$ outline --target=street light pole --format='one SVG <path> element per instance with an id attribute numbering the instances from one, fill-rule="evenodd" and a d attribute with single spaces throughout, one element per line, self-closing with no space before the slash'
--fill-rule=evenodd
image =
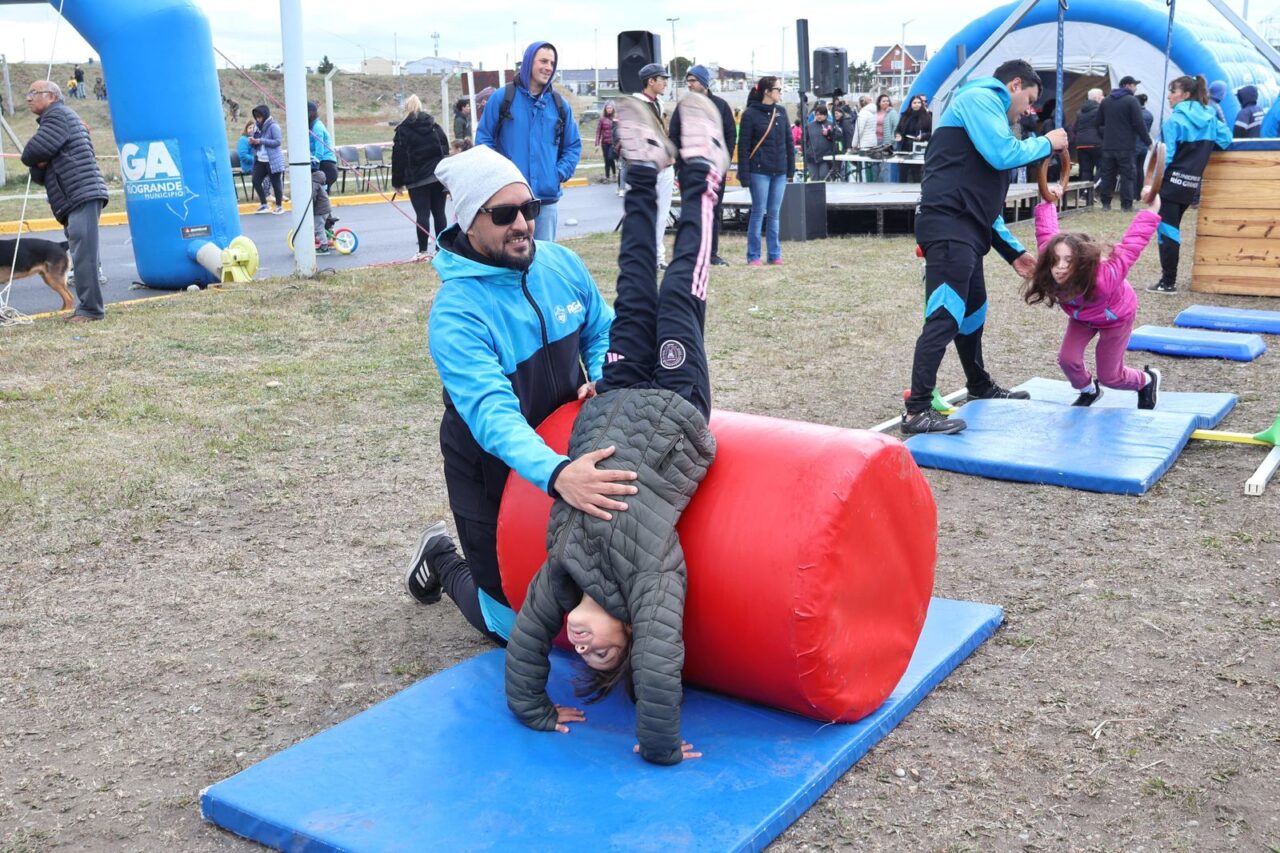
<path id="1" fill-rule="evenodd" d="M 902 23 L 900 51 L 900 92 L 899 96 L 900 104 L 900 110 L 906 97 L 905 78 L 905 71 L 907 55 L 905 40 L 905 34 L 906 26 L 914 21 L 914 18 Z"/>
<path id="2" fill-rule="evenodd" d="M 513 61 L 513 69 L 519 61 L 519 57 L 517 37 L 517 20 L 512 20 L 513 34 L 513 49 L 512 53 Z"/>
<path id="3" fill-rule="evenodd" d="M 665 19 L 671 23 L 672 35 L 672 45 L 671 43 L 672 57 L 670 63 L 672 82 L 673 83 L 671 96 L 674 100 L 678 90 L 680 81 L 677 76 L 676 59 L 678 55 L 678 51 L 676 45 L 676 30 L 675 23 L 680 19 L 677 17 L 669 17 Z"/>

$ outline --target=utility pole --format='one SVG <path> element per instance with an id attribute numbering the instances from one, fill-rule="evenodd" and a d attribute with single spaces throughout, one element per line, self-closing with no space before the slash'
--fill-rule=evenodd
<path id="1" fill-rule="evenodd" d="M 440 34 L 438 31 L 434 31 L 429 35 L 434 41 L 434 56 L 438 58 L 439 56 L 439 48 Z"/>
<path id="2" fill-rule="evenodd" d="M 517 31 L 517 25 L 518 21 L 514 20 L 512 21 L 513 35 L 513 48 L 512 55 L 513 59 L 512 66 L 514 69 L 519 62 L 520 54 L 518 50 Z"/>
<path id="3" fill-rule="evenodd" d="M 280 0 L 280 9 L 285 97 L 286 149 L 293 207 L 290 227 L 295 235 L 294 242 L 295 274 L 304 277 L 313 277 L 316 272 L 316 259 L 309 202 L 311 183 L 309 132 L 307 121 L 307 106 L 305 68 L 303 57 L 303 34 L 301 0 Z"/>
<path id="4" fill-rule="evenodd" d="M 900 88 L 899 92 L 900 106 L 900 110 L 906 97 L 905 76 L 905 71 L 907 59 L 907 53 L 905 39 L 905 31 L 908 24 L 912 23 L 915 19 L 912 19 L 902 23 L 901 27 L 902 39 L 900 46 Z"/>
<path id="5" fill-rule="evenodd" d="M 672 33 L 672 41 L 671 48 L 672 52 L 671 67 L 672 90 L 671 97 L 674 100 L 679 87 L 680 80 L 677 75 L 676 60 L 678 56 L 678 52 L 676 44 L 676 30 L 675 23 L 680 19 L 677 17 L 669 17 L 665 19 L 671 23 Z"/>

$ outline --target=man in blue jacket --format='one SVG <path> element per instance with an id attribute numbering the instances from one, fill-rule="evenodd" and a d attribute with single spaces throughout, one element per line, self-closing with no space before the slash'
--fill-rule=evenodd
<path id="1" fill-rule="evenodd" d="M 476 145 L 493 148 L 513 162 L 543 206 L 535 225 L 534 239 L 552 241 L 556 238 L 557 215 L 556 206 L 562 194 L 561 184 L 573 176 L 581 155 L 581 138 L 570 107 L 554 90 L 551 83 L 559 60 L 555 47 L 548 42 L 533 42 L 526 50 L 516 81 L 496 92 L 488 101 L 476 132 Z"/>
<path id="2" fill-rule="evenodd" d="M 956 434 L 966 427 L 963 420 L 943 416 L 931 407 L 937 372 L 947 346 L 953 341 L 965 373 L 969 399 L 1027 399 L 1027 392 L 1005 390 L 994 382 L 984 366 L 981 345 L 987 305 L 982 259 L 993 246 L 1021 277 L 1029 277 L 1036 262 L 1006 228 L 1002 214 L 1013 170 L 1067 147 L 1067 131 L 1057 127 L 1044 136 L 1017 140 L 1010 129 L 1011 120 L 1024 113 L 1040 94 L 1041 80 L 1028 62 L 1012 60 L 998 67 L 993 77 L 977 78 L 961 88 L 936 125 L 925 157 L 921 201 L 917 209 L 916 237 L 925 259 L 925 322 L 914 352 L 910 393 L 902 419 L 902 431 L 907 434 L 930 433 Z"/>
<path id="3" fill-rule="evenodd" d="M 1280 137 L 1280 98 L 1277 99 L 1265 116 L 1262 126 L 1261 134 L 1263 138 L 1273 138 Z"/>
<path id="4" fill-rule="evenodd" d="M 573 460 L 548 448 L 534 428 L 562 404 L 594 395 L 594 382 L 601 377 L 612 317 L 584 263 L 569 250 L 531 237 L 541 204 L 514 165 L 484 146 L 443 159 L 435 173 L 453 197 L 458 222 L 440 235 L 434 265 L 443 282 L 429 313 L 429 348 L 444 387 L 445 412 L 440 429 L 445 478 L 463 558 L 439 521 L 424 533 L 405 579 L 409 593 L 422 604 L 437 602 L 443 587 L 472 625 L 497 642 L 509 633 L 514 617 L 502 589 L 496 553 L 496 533 L 500 499 L 510 470 L 552 495 L 585 512 L 608 519 L 607 511 L 627 509 L 615 497 L 634 494 L 634 472 L 596 469 L 595 464 L 613 454 L 613 448 L 603 448 Z"/>

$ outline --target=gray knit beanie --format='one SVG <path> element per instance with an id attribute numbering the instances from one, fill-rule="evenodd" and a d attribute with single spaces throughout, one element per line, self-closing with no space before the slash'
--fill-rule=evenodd
<path id="1" fill-rule="evenodd" d="M 511 184 L 518 183 L 528 188 L 528 183 L 515 165 L 508 159 L 487 146 L 475 146 L 469 150 L 446 157 L 440 161 L 435 170 L 436 176 L 452 197 L 459 225 L 464 232 L 468 230 L 476 217 L 478 209 L 482 207 L 501 189 Z"/>

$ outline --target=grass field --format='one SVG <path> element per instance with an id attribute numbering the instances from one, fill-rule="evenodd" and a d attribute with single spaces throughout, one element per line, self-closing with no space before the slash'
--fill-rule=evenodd
<path id="1" fill-rule="evenodd" d="M 451 605 L 414 606 L 401 590 L 401 570 L 426 522 L 448 516 L 437 437 L 442 390 L 426 350 L 425 321 L 438 280 L 429 266 L 410 265 L 299 281 L 283 279 L 111 308 L 106 322 L 75 330 L 51 319 L 0 331 L 0 788 L 0 850 L 251 850 L 252 846 L 200 822 L 197 800 L 200 789 L 487 647 Z M 1134 499 L 925 471 L 940 509 L 936 594 L 1004 605 L 1003 628 L 775 843 L 775 850 L 1271 850 L 1280 847 L 1280 720 L 1280 538 L 1275 521 L 1279 483 L 1261 497 L 1244 497 L 1243 482 L 1263 456 L 1256 448 L 1192 445 L 1152 492 Z M 861 429 L 897 414 L 920 318 L 920 272 L 909 238 L 851 238 L 785 245 L 786 268 L 747 269 L 742 236 L 729 234 L 710 285 L 707 341 L 717 407 Z M 1023 306 L 1011 271 L 991 256 L 987 360 L 1001 383 L 1060 375 L 1055 361 L 1064 323 L 1061 311 Z M 1241 396 L 1224 429 L 1255 432 L 1271 422 L 1280 403 L 1280 368 L 1269 354 L 1253 364 L 1138 356 L 1164 370 L 1167 390 L 1230 390 Z M 603 235 L 572 241 L 611 301 L 616 236 Z M 1165 324 L 1197 295 L 1142 296 L 1139 321 Z M 1095 212 L 1069 218 L 1070 226 L 1117 239 L 1127 221 Z M 1155 252 L 1148 249 L 1131 278 L 1139 287 L 1155 279 Z M 950 355 L 939 382 L 945 392 L 963 384 Z M 1258 300 L 1215 298 L 1216 304 L 1274 308 Z"/>

